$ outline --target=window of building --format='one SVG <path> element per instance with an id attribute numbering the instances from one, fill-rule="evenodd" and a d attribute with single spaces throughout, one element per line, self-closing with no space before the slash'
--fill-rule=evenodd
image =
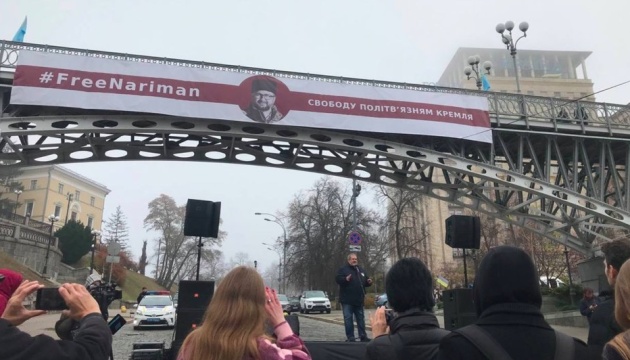
<path id="1" fill-rule="evenodd" d="M 73 211 L 71 213 L 71 220 L 76 221 L 77 219 L 77 212 Z"/>
<path id="2" fill-rule="evenodd" d="M 37 188 L 37 180 L 31 180 L 30 185 L 30 190 L 36 190 Z"/>
<path id="3" fill-rule="evenodd" d="M 26 202 L 25 211 L 25 216 L 31 216 L 33 212 L 34 204 L 34 202 L 30 201 L 28 202 Z"/>
<path id="4" fill-rule="evenodd" d="M 76 190 L 75 193 L 74 200 L 78 202 L 79 200 L 80 202 L 80 194 L 81 194 L 79 190 Z"/>
<path id="5" fill-rule="evenodd" d="M 61 207 L 62 209 L 61 205 L 56 205 L 55 208 L 54 212 L 54 216 L 59 217 L 61 213 Z"/>
<path id="6" fill-rule="evenodd" d="M 90 204 L 91 206 L 95 206 L 95 197 L 91 196 L 93 197 L 90 197 Z"/>
<path id="7" fill-rule="evenodd" d="M 554 92 L 554 97 L 558 98 L 561 97 L 561 92 Z"/>
<path id="8" fill-rule="evenodd" d="M 534 95 L 534 92 L 532 91 L 527 91 L 527 94 L 530 95 Z"/>
<path id="9" fill-rule="evenodd" d="M 63 194 L 64 190 L 64 185 L 65 184 L 59 183 L 58 188 L 58 193 Z"/>
<path id="10" fill-rule="evenodd" d="M 87 227 L 92 228 L 93 226 L 93 219 L 94 221 L 93 217 L 89 216 L 88 215 L 87 222 Z"/>

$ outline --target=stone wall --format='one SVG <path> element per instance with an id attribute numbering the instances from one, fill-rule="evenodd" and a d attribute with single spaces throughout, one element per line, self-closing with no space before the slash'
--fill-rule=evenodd
<path id="1" fill-rule="evenodd" d="M 8 254 L 14 259 L 37 272 L 42 273 L 46 257 L 49 235 L 43 232 L 18 225 L 10 225 L 0 224 L 0 250 Z M 57 245 L 58 240 L 56 237 L 51 244 L 48 259 L 48 272 L 53 280 L 56 279 L 60 269 L 62 254 Z"/>
<path id="2" fill-rule="evenodd" d="M 89 274 L 89 268 L 74 268 L 70 266 L 60 262 L 59 267 L 59 271 L 56 280 L 57 282 L 62 283 L 71 282 L 81 284 L 85 284 L 87 278 Z"/>

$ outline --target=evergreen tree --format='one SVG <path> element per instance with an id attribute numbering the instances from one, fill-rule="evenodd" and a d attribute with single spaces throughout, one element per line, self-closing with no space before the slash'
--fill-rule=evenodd
<path id="1" fill-rule="evenodd" d="M 147 243 L 147 239 L 143 241 L 142 253 L 138 263 L 138 270 L 140 274 L 145 275 L 145 271 L 147 263 L 147 255 L 146 251 Z"/>
<path id="2" fill-rule="evenodd" d="M 114 241 L 118 242 L 120 244 L 123 251 L 127 251 L 128 247 L 128 242 L 129 238 L 127 221 L 126 217 L 122 211 L 120 206 L 118 206 L 113 214 L 110 215 L 109 219 L 105 222 L 104 235 L 103 239 L 108 243 Z"/>
<path id="3" fill-rule="evenodd" d="M 92 240 L 91 229 L 80 222 L 69 220 L 63 227 L 56 231 L 54 235 L 59 238 L 59 247 L 63 254 L 62 262 L 68 264 L 73 264 L 75 263 L 91 250 Z"/>

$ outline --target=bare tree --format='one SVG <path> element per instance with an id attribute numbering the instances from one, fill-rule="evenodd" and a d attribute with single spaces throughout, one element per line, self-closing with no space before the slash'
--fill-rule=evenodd
<path id="1" fill-rule="evenodd" d="M 156 281 L 163 286 L 169 288 L 178 280 L 186 277 L 190 278 L 192 270 L 196 272 L 196 255 L 198 250 L 197 239 L 184 236 L 183 228 L 185 213 L 185 206 L 178 206 L 170 196 L 162 194 L 148 204 L 149 213 L 144 220 L 145 228 L 156 231 L 160 235 L 156 249 L 158 260 L 156 266 Z M 206 238 L 202 241 L 206 244 L 201 249 L 202 261 L 207 262 L 212 261 L 213 255 L 211 247 L 215 245 L 220 245 L 225 234 L 220 231 L 218 239 Z"/>
<path id="2" fill-rule="evenodd" d="M 145 271 L 147 263 L 147 254 L 146 250 L 147 246 L 147 240 L 144 240 L 143 243 L 142 251 L 138 264 L 138 269 L 140 274 L 145 275 Z"/>
<path id="3" fill-rule="evenodd" d="M 121 206 L 117 206 L 115 212 L 111 214 L 108 220 L 104 222 L 105 226 L 103 229 L 103 238 L 104 242 L 108 243 L 114 241 L 120 244 L 123 251 L 128 252 L 129 230 L 126 217 L 121 208 Z"/>
<path id="4" fill-rule="evenodd" d="M 316 182 L 312 188 L 305 192 L 296 195 L 290 204 L 285 217 L 288 221 L 289 240 L 288 240 L 286 276 L 292 286 L 303 289 L 321 289 L 333 295 L 338 291 L 334 279 L 338 268 L 345 263 L 348 252 L 348 235 L 352 228 L 351 188 L 345 187 L 329 178 L 322 178 Z M 360 262 L 369 274 L 382 260 L 383 237 L 382 232 L 382 221 L 377 213 L 357 205 L 357 227 L 363 238 L 362 251 L 358 254 Z M 377 259 L 370 256 L 380 251 Z"/>
<path id="5" fill-rule="evenodd" d="M 378 185 L 376 187 L 378 200 L 385 205 L 387 211 L 386 220 L 386 224 L 389 235 L 390 250 L 389 252 L 395 255 L 395 259 L 399 259 L 411 256 L 423 258 L 426 264 L 426 251 L 423 246 L 430 235 L 429 230 L 429 225 L 422 206 L 423 196 L 421 193 L 409 190 Z"/>

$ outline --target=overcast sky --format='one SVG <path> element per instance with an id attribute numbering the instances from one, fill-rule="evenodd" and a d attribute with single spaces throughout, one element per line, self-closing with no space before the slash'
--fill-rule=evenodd
<path id="1" fill-rule="evenodd" d="M 10 40 L 24 19 L 28 15 L 27 42 L 108 51 L 341 76 L 415 83 L 436 82 L 458 47 L 481 47 L 502 48 L 500 37 L 494 30 L 497 23 L 509 20 L 530 22 L 529 36 L 518 44 L 520 49 L 593 51 L 586 63 L 589 77 L 593 80 L 597 92 L 630 79 L 627 19 L 630 10 L 628 0 L 609 0 L 606 5 L 590 0 L 471 1 L 365 0 L 328 0 L 308 1 L 288 0 L 248 1 L 242 0 L 219 1 L 107 0 L 0 0 L 0 38 Z M 228 260 L 238 252 L 245 252 L 264 269 L 278 258 L 261 242 L 272 242 L 283 233 L 279 226 L 265 221 L 253 212 L 275 213 L 285 209 L 296 193 L 311 186 L 321 176 L 310 173 L 244 165 L 223 165 L 194 162 L 168 162 L 143 161 L 81 164 L 68 167 L 107 186 L 112 191 L 106 199 L 105 219 L 119 204 L 128 218 L 133 252 L 139 256 L 143 240 L 156 238 L 143 229 L 143 220 L 147 213 L 147 204 L 162 193 L 170 195 L 182 206 L 189 198 L 222 201 L 223 230 L 229 234 L 222 248 Z M 629 84 L 596 95 L 599 102 L 628 103 Z M 365 193 L 358 199 L 367 205 L 374 206 L 372 194 Z"/>

